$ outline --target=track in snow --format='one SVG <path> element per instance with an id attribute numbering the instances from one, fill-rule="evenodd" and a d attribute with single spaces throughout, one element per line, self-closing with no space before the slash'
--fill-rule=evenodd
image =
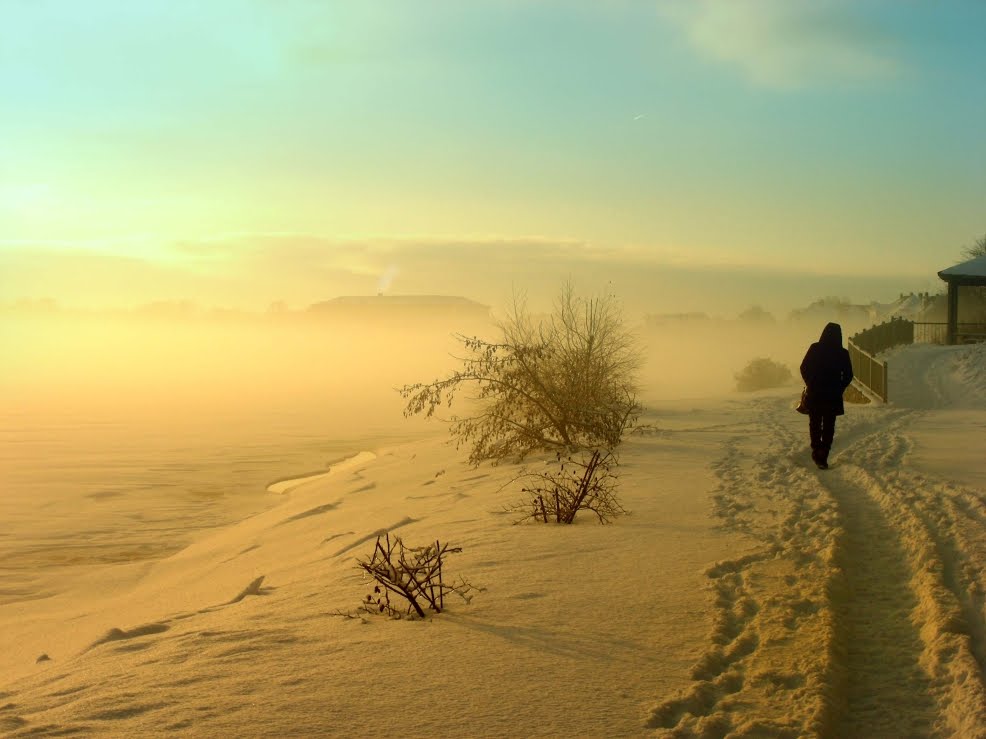
<path id="1" fill-rule="evenodd" d="M 986 737 L 986 692 L 983 681 L 983 653 L 986 631 L 982 543 L 986 538 L 986 501 L 974 492 L 926 478 L 907 468 L 907 429 L 922 418 L 920 412 L 883 406 L 853 410 L 838 423 L 832 469 L 818 472 L 810 462 L 804 419 L 792 415 L 787 400 L 760 397 L 750 404 L 752 433 L 727 440 L 714 467 L 721 484 L 714 495 L 715 512 L 724 527 L 750 535 L 751 551 L 708 570 L 716 615 L 709 649 L 693 670 L 693 688 L 653 707 L 647 725 L 671 737 L 788 736 L 889 737 Z"/>
<path id="2" fill-rule="evenodd" d="M 913 623 L 911 615 L 918 606 L 918 597 L 910 585 L 912 575 L 906 550 L 898 534 L 884 516 L 879 505 L 860 487 L 854 484 L 843 467 L 821 480 L 837 502 L 845 530 L 842 553 L 839 559 L 846 576 L 845 601 L 832 604 L 840 622 L 846 662 L 846 709 L 839 722 L 838 736 L 847 738 L 930 736 L 936 713 L 930 679 L 920 666 L 923 648 L 918 627 Z"/>

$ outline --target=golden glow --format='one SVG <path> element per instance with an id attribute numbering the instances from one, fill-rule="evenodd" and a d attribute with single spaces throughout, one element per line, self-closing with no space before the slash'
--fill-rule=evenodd
<path id="1" fill-rule="evenodd" d="M 933 273 L 982 226 L 984 144 L 980 133 L 983 50 L 974 32 L 985 10 L 974 4 L 922 10 L 883 0 L 863 6 L 756 1 L 737 9 L 722 3 L 635 3 L 439 2 L 316 3 L 218 0 L 210 3 L 51 0 L 8 4 L 0 34 L 0 84 L 5 93 L 0 139 L 18 143 L 0 152 L 0 302 L 47 295 L 80 306 L 129 305 L 162 298 L 261 308 L 275 298 L 301 303 L 350 292 L 373 292 L 382 272 L 397 264 L 393 290 L 455 294 L 474 289 L 479 300 L 496 301 L 516 286 L 534 290 L 547 262 L 540 245 L 528 256 L 511 250 L 512 270 L 501 269 L 500 242 L 552 244 L 551 275 L 586 272 L 599 283 L 624 282 L 625 273 L 676 283 L 662 267 L 756 268 L 772 274 L 849 275 L 902 282 Z M 956 41 L 944 49 L 927 45 L 929 23 Z M 186 249 L 188 244 L 236 243 L 220 254 Z M 762 300 L 754 293 L 730 306 Z"/>

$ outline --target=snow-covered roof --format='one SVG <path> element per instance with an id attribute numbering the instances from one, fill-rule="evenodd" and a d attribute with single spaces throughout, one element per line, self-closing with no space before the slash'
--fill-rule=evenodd
<path id="1" fill-rule="evenodd" d="M 986 254 L 967 261 L 941 271 L 937 273 L 941 279 L 948 281 L 952 279 L 971 278 L 977 278 L 986 280 Z"/>

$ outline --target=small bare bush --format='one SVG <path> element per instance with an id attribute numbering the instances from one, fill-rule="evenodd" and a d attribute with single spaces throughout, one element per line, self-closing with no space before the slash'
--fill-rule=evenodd
<path id="1" fill-rule="evenodd" d="M 522 492 L 526 494 L 525 499 L 512 508 L 521 514 L 519 521 L 531 520 L 544 523 L 550 522 L 572 524 L 579 511 L 592 511 L 601 523 L 607 523 L 627 512 L 618 501 L 616 494 L 618 479 L 614 470 L 618 464 L 614 453 L 596 450 L 590 453 L 584 452 L 578 456 L 558 454 L 548 471 L 526 472 L 520 477 L 525 483 Z"/>
<path id="2" fill-rule="evenodd" d="M 373 552 L 368 559 L 357 560 L 357 567 L 369 574 L 376 583 L 371 594 L 366 595 L 361 609 L 370 613 L 380 613 L 399 618 L 409 615 L 424 618 L 428 610 L 439 614 L 445 607 L 445 595 L 455 593 L 467 601 L 471 600 L 472 592 L 479 589 L 462 580 L 450 584 L 444 580 L 444 559 L 449 554 L 461 552 L 461 548 L 442 544 L 438 541 L 423 547 L 414 548 L 406 547 L 400 537 L 391 538 L 388 533 L 378 537 Z M 398 599 L 396 604 L 392 599 L 392 595 Z"/>
<path id="3" fill-rule="evenodd" d="M 775 322 L 774 316 L 759 305 L 753 305 L 748 308 L 739 314 L 738 318 L 742 321 L 752 323 L 758 323 L 762 324 Z"/>
<path id="4" fill-rule="evenodd" d="M 747 392 L 784 386 L 791 383 L 793 379 L 792 371 L 785 365 L 769 358 L 757 358 L 752 360 L 739 372 L 734 375 L 736 382 L 736 390 L 743 392 Z"/>

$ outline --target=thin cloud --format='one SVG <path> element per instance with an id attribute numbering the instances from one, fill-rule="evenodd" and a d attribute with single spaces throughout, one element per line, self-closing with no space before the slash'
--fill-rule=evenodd
<path id="1" fill-rule="evenodd" d="M 672 0 L 659 6 L 664 16 L 680 28 L 693 48 L 702 56 L 737 67 L 750 82 L 763 87 L 786 90 L 803 88 L 818 84 L 849 84 L 890 79 L 899 73 L 900 63 L 894 54 L 892 39 L 861 12 L 860 6 L 844 0 Z"/>
<path id="2" fill-rule="evenodd" d="M 730 248 L 704 248 L 700 253 L 692 248 L 649 244 L 603 245 L 572 239 L 535 236 L 505 237 L 492 235 L 376 237 L 342 239 L 302 233 L 233 234 L 203 241 L 184 241 L 173 246 L 186 255 L 201 255 L 209 270 L 226 274 L 255 274 L 292 276 L 305 280 L 319 275 L 346 274 L 358 278 L 372 278 L 374 284 L 400 274 L 402 286 L 425 289 L 426 284 L 438 285 L 442 280 L 473 282 L 484 286 L 497 277 L 528 276 L 582 273 L 589 276 L 612 270 L 635 272 L 674 268 L 753 271 L 761 273 L 802 273 L 800 265 L 746 256 L 740 257 Z"/>
<path id="3" fill-rule="evenodd" d="M 807 295 L 847 294 L 869 299 L 907 289 L 919 289 L 927 280 L 901 274 L 860 274 L 858 268 L 845 275 L 814 273 L 783 265 L 732 264 L 727 260 L 701 263 L 695 254 L 688 260 L 685 252 L 646 246 L 606 247 L 564 239 L 472 237 L 432 239 L 343 240 L 300 234 L 246 234 L 201 242 L 207 249 L 195 249 L 195 240 L 173 245 L 172 256 L 135 258 L 77 249 L 55 249 L 38 245 L 0 248 L 0 304 L 28 297 L 51 297 L 68 306 L 101 308 L 134 306 L 156 301 L 190 300 L 200 305 L 261 309 L 278 300 L 297 308 L 342 295 L 372 295 L 382 291 L 410 294 L 461 295 L 492 306 L 503 306 L 516 288 L 525 292 L 538 310 L 549 306 L 558 286 L 570 278 L 584 292 L 612 291 L 637 314 L 666 311 L 734 311 L 756 302 L 791 307 L 804 304 Z"/>

